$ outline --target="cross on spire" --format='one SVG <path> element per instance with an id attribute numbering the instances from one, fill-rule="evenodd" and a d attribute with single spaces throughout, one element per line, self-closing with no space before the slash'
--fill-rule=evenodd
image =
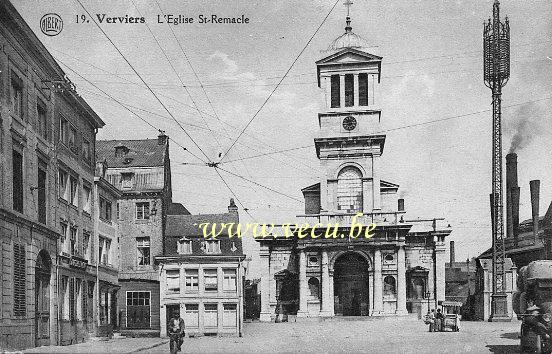
<path id="1" fill-rule="evenodd" d="M 346 6 L 347 10 L 346 24 L 345 31 L 347 32 L 351 32 L 352 28 L 350 24 L 351 23 L 350 16 L 350 6 L 354 3 L 350 0 L 345 0 L 343 4 Z"/>
<path id="2" fill-rule="evenodd" d="M 345 0 L 344 4 L 347 8 L 347 17 L 351 16 L 350 15 L 350 6 L 354 3 L 350 0 Z"/>

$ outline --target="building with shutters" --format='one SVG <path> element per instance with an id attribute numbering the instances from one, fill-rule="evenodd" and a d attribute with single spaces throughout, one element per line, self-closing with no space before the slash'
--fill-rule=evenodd
<path id="1" fill-rule="evenodd" d="M 214 334 L 241 335 L 243 319 L 243 282 L 244 273 L 243 262 L 246 257 L 243 253 L 241 239 L 228 237 L 227 230 L 214 239 L 205 239 L 200 224 L 240 223 L 237 208 L 232 199 L 228 208 L 228 213 L 191 215 L 168 215 L 164 254 L 155 258 L 159 266 L 160 281 L 161 335 L 167 336 L 167 322 L 175 311 L 185 320 L 186 334 L 210 335 Z"/>
<path id="2" fill-rule="evenodd" d="M 122 333 L 132 332 L 133 335 L 149 335 L 158 336 L 160 329 L 159 274 L 154 263 L 154 256 L 163 254 L 163 240 L 167 215 L 172 202 L 171 175 L 169 153 L 169 138 L 163 132 L 155 139 L 98 141 L 96 161 L 106 164 L 105 179 L 122 193 L 116 205 L 113 206 L 119 226 L 119 246 L 121 250 L 118 275 L 120 288 L 117 295 L 117 321 Z M 174 210 L 183 212 L 181 207 Z"/>
<path id="3" fill-rule="evenodd" d="M 96 201 L 94 215 L 94 233 L 93 242 L 95 246 L 94 260 L 97 282 L 94 295 L 95 300 L 95 316 L 98 336 L 107 337 L 112 336 L 114 329 L 119 329 L 117 305 L 117 300 L 119 288 L 118 279 L 119 258 L 120 254 L 119 243 L 119 232 L 115 207 L 122 193 L 105 179 L 107 167 L 106 162 L 98 162 L 96 166 L 96 174 L 94 181 L 93 197 Z"/>
<path id="4" fill-rule="evenodd" d="M 429 219 L 424 222 L 410 222 L 405 218 L 404 201 L 398 197 L 399 185 L 384 180 L 381 171 L 386 135 L 381 132 L 381 123 L 384 118 L 381 107 L 380 88 L 382 58 L 366 51 L 367 42 L 352 31 L 349 17 L 347 17 L 345 32 L 331 43 L 321 59 L 316 62 L 318 85 L 325 94 L 326 108 L 318 114 L 319 132 L 314 142 L 322 173 L 319 183 L 304 188 L 305 212 L 295 221 L 306 228 L 295 230 L 295 236 L 302 232 L 306 237 L 271 237 L 255 239 L 260 243 L 261 275 L 261 321 L 284 320 L 291 315 L 299 317 L 364 316 L 392 316 L 426 312 L 428 307 L 435 308 L 445 299 L 445 238 L 452 230 L 440 227 L 441 219 Z M 371 237 L 365 238 L 366 226 L 373 223 L 377 225 Z M 329 224 L 333 225 L 329 237 L 324 237 Z M 350 238 L 351 233 L 360 237 Z M 310 237 L 312 231 L 318 237 Z"/>
<path id="5" fill-rule="evenodd" d="M 73 343 L 85 339 L 93 329 L 93 292 L 96 278 L 90 267 L 92 245 L 94 200 L 91 193 L 94 180 L 94 148 L 96 131 L 105 124 L 80 96 L 57 63 L 9 1 L 0 1 L 0 141 L 0 224 L 2 291 L 0 306 L 0 348 L 19 349 L 44 345 Z"/>

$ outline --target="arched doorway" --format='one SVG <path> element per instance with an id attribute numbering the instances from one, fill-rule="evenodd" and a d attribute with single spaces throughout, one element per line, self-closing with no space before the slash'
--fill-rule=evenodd
<path id="1" fill-rule="evenodd" d="M 338 257 L 334 264 L 334 311 L 336 315 L 353 316 L 367 316 L 369 312 L 369 302 L 368 273 L 369 265 L 365 258 L 357 253 L 349 252 Z"/>
<path id="2" fill-rule="evenodd" d="M 50 345 L 50 289 L 51 267 L 52 266 L 50 256 L 45 250 L 41 250 L 37 257 L 35 269 L 35 322 L 36 346 Z"/>

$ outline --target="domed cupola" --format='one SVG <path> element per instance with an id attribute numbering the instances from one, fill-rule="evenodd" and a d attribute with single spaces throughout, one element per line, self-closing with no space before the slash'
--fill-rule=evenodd
<path id="1" fill-rule="evenodd" d="M 351 21 L 349 16 L 346 16 L 346 22 L 345 33 L 337 38 L 331 43 L 326 51 L 336 51 L 340 50 L 344 48 L 361 48 L 370 46 L 368 42 L 360 36 L 352 32 Z"/>

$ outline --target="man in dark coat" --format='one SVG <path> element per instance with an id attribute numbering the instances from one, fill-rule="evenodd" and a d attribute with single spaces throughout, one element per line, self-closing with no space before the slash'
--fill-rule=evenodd
<path id="1" fill-rule="evenodd" d="M 177 350 L 181 352 L 181 346 L 183 342 L 183 339 L 185 335 L 185 325 L 184 320 L 180 317 L 179 312 L 180 311 L 173 311 L 173 312 L 169 321 L 168 332 L 169 334 L 173 334 L 178 333 Z"/>

